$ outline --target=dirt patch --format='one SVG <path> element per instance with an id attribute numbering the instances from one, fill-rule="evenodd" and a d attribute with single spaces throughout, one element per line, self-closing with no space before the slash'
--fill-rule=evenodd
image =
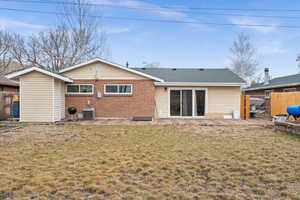
<path id="1" fill-rule="evenodd" d="M 271 132 L 275 129 L 271 126 L 266 127 L 260 126 L 251 126 L 253 125 L 247 126 L 238 126 L 240 127 L 234 126 L 207 126 L 196 125 L 192 126 L 184 126 L 183 128 L 186 132 L 202 136 L 222 138 L 222 137 L 239 138 L 244 139 L 248 138 L 267 137 L 273 134 L 273 132 Z"/>

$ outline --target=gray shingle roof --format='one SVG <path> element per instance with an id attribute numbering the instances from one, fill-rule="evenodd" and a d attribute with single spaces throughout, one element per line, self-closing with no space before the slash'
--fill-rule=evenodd
<path id="1" fill-rule="evenodd" d="M 237 75 L 230 70 L 226 68 L 219 69 L 211 68 L 155 68 L 133 68 L 133 69 L 150 75 L 162 79 L 166 82 L 176 82 L 209 83 L 244 83 L 246 82 Z"/>
<path id="2" fill-rule="evenodd" d="M 275 78 L 270 80 L 268 84 L 261 83 L 257 84 L 254 85 L 244 89 L 247 91 L 248 90 L 265 89 L 279 87 L 286 87 L 291 86 L 300 85 L 300 74 L 294 74 L 296 75 L 292 75 Z"/>

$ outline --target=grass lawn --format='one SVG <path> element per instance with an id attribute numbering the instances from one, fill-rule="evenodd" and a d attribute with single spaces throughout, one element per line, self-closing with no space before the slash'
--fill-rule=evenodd
<path id="1" fill-rule="evenodd" d="M 149 200 L 172 199 L 205 199 L 300 199 L 300 139 L 262 127 L 250 126 L 235 127 L 207 126 L 83 126 L 75 125 L 25 125 L 24 128 L 18 129 L 10 133 L 0 133 L 0 199 L 111 199 L 116 200 L 145 199 Z"/>

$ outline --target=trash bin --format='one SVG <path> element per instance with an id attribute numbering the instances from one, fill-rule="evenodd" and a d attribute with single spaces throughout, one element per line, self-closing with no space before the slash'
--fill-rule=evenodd
<path id="1" fill-rule="evenodd" d="M 20 102 L 18 101 L 14 101 L 13 104 L 13 110 L 12 114 L 14 118 L 19 118 L 19 112 L 20 114 L 19 110 L 20 106 Z"/>

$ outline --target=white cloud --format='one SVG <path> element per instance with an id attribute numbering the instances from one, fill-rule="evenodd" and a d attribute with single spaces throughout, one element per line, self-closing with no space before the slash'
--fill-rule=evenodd
<path id="1" fill-rule="evenodd" d="M 274 23 L 269 23 L 266 25 L 271 25 L 269 26 L 254 26 L 255 25 L 265 25 L 266 23 L 262 21 L 259 21 L 251 19 L 248 17 L 240 17 L 236 18 L 232 18 L 230 19 L 231 23 L 235 24 L 242 28 L 245 28 L 257 31 L 263 33 L 268 33 L 276 31 L 277 29 L 278 24 Z M 247 26 L 242 26 L 244 25 L 249 25 Z M 252 26 L 250 25 L 254 25 Z"/>
<path id="2" fill-rule="evenodd" d="M 0 28 L 5 29 L 17 29 L 22 28 L 34 30 L 40 30 L 48 28 L 46 26 L 33 24 L 28 23 L 21 21 L 16 20 L 7 18 L 0 18 Z"/>
<path id="3" fill-rule="evenodd" d="M 187 15 L 186 13 L 162 7 L 151 3 L 147 3 L 142 1 L 136 0 L 89 0 L 91 3 L 109 6 L 114 6 L 118 7 L 118 6 L 122 7 L 133 8 L 137 8 L 143 9 L 144 12 L 151 13 L 158 16 L 163 17 L 167 19 L 171 19 L 174 20 L 191 22 L 192 23 L 187 23 L 188 26 L 195 28 L 204 28 L 205 26 L 198 20 L 192 18 Z M 182 9 L 184 8 L 182 7 L 177 7 Z"/>
<path id="4" fill-rule="evenodd" d="M 89 1 L 95 4 L 99 4 L 109 6 L 117 6 L 131 8 L 139 8 L 144 9 L 149 12 L 161 15 L 162 16 L 176 18 L 182 18 L 187 16 L 182 12 L 176 11 L 169 9 L 163 8 L 157 5 L 140 1 L 138 0 L 91 0 Z"/>
<path id="5" fill-rule="evenodd" d="M 273 56 L 281 54 L 285 52 L 285 51 L 282 46 L 281 42 L 277 41 L 270 41 L 267 43 L 265 43 L 258 46 L 258 50 L 259 54 L 267 56 Z"/>

